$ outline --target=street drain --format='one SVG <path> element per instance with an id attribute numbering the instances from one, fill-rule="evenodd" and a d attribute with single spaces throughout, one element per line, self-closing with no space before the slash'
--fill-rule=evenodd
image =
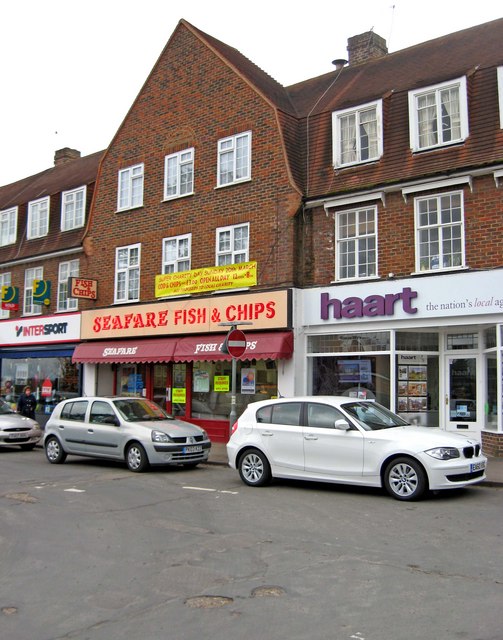
<path id="1" fill-rule="evenodd" d="M 254 589 L 251 593 L 251 597 L 277 597 L 281 596 L 285 594 L 285 590 L 278 586 L 262 586 Z"/>
<path id="2" fill-rule="evenodd" d="M 198 596 L 189 598 L 184 602 L 188 607 L 195 608 L 201 608 L 206 609 L 215 608 L 219 608 L 233 603 L 233 598 L 222 596 Z"/>

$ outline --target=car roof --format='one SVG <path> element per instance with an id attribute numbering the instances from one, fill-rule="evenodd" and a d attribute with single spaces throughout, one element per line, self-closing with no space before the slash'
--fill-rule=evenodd
<path id="1" fill-rule="evenodd" d="M 290 402 L 319 402 L 334 405 L 350 402 L 376 402 L 372 399 L 353 398 L 348 396 L 339 396 L 317 395 L 315 396 L 302 396 L 284 397 L 259 401 L 251 403 L 247 406 L 265 406 L 271 404 Z"/>

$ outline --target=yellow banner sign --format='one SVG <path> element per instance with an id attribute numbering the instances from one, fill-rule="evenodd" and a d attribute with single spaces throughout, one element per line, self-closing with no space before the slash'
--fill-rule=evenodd
<path id="1" fill-rule="evenodd" d="M 155 296 L 159 298 L 173 295 L 190 294 L 219 290 L 249 287 L 257 284 L 257 261 L 213 267 L 209 267 L 187 271 L 159 275 L 155 275 Z"/>

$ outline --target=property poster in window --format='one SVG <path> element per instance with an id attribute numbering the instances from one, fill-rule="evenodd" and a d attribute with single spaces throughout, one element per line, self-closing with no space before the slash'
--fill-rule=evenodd
<path id="1" fill-rule="evenodd" d="M 397 404 L 398 412 L 422 412 L 427 411 L 428 407 L 427 384 L 427 357 L 421 354 L 399 355 L 397 366 L 397 381 L 398 379 L 397 392 L 398 397 Z"/>

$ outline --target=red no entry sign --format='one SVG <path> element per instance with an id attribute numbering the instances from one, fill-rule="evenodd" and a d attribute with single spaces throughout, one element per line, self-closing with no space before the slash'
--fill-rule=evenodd
<path id="1" fill-rule="evenodd" d="M 241 330 L 235 329 L 229 332 L 226 339 L 226 343 L 227 351 L 231 356 L 236 358 L 241 357 L 244 353 L 246 349 L 246 338 L 244 333 Z"/>

